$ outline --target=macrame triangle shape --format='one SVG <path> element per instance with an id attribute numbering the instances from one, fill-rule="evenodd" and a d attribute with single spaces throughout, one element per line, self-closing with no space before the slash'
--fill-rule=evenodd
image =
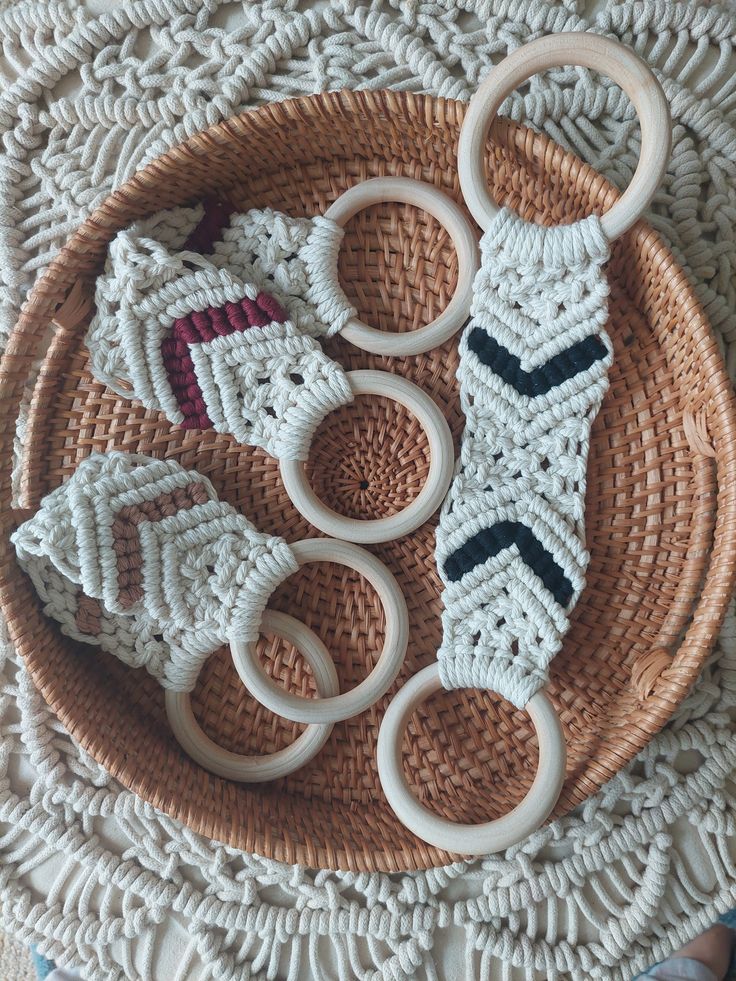
<path id="1" fill-rule="evenodd" d="M 13 539 L 20 563 L 32 578 L 47 610 L 71 636 L 86 640 L 93 636 L 106 649 L 113 647 L 110 636 L 124 636 L 126 642 L 113 652 L 135 666 L 145 665 L 165 687 L 190 691 L 207 656 L 233 636 L 254 642 L 268 598 L 279 583 L 298 568 L 289 546 L 282 539 L 260 533 L 227 503 L 219 501 L 211 483 L 194 471 L 186 471 L 173 460 L 161 461 L 117 451 L 89 456 L 66 483 L 45 498 L 38 513 L 15 532 Z"/>

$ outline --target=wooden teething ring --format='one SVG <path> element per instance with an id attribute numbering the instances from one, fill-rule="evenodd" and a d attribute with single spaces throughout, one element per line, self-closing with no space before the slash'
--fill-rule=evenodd
<path id="1" fill-rule="evenodd" d="M 604 233 L 611 242 L 636 223 L 664 177 L 671 149 L 671 120 L 664 92 L 649 68 L 627 47 L 590 33 L 565 33 L 544 37 L 518 49 L 494 68 L 473 97 L 461 130 L 458 151 L 459 180 L 468 207 L 480 226 L 486 231 L 500 210 L 489 194 L 485 166 L 485 147 L 490 126 L 504 98 L 536 72 L 570 63 L 607 73 L 629 95 L 641 119 L 642 138 L 640 159 L 630 186 L 614 206 L 600 219 Z M 486 854 L 502 850 L 524 839 L 544 822 L 554 807 L 564 782 L 566 749 L 560 721 L 546 692 L 538 690 L 525 706 L 538 733 L 540 753 L 537 772 L 529 792 L 511 812 L 493 821 L 477 825 L 457 824 L 429 811 L 413 796 L 403 770 L 401 745 L 410 716 L 425 700 L 442 687 L 438 663 L 419 671 L 397 694 L 387 710 L 378 736 L 377 759 L 382 788 L 397 817 L 417 836 L 436 847 L 463 854 Z"/>
<path id="2" fill-rule="evenodd" d="M 519 48 L 493 68 L 472 98 L 462 126 L 458 147 L 458 165 L 460 184 L 466 204 L 484 232 L 501 209 L 489 194 L 485 166 L 485 146 L 490 126 L 503 100 L 518 86 L 535 74 L 550 68 L 571 65 L 585 67 L 607 75 L 621 87 L 631 100 L 639 116 L 641 127 L 641 148 L 639 161 L 631 183 L 621 197 L 601 219 L 602 228 L 609 241 L 615 240 L 635 223 L 649 203 L 664 177 L 671 152 L 671 119 L 667 101 L 660 84 L 650 69 L 631 49 L 610 39 L 589 32 L 565 32 L 543 37 Z"/>
<path id="3" fill-rule="evenodd" d="M 441 504 L 449 487 L 454 466 L 454 450 L 451 433 L 447 422 L 433 399 L 415 385 L 402 377 L 385 371 L 359 370 L 346 373 L 355 395 L 382 395 L 405 406 L 416 416 L 427 436 L 429 444 L 430 464 L 426 482 L 417 497 L 406 507 L 396 514 L 377 519 L 362 520 L 341 515 L 326 506 L 317 496 L 307 481 L 303 461 L 280 460 L 280 472 L 287 494 L 298 511 L 319 530 L 335 538 L 362 544 L 370 544 L 388 541 L 407 535 L 428 520 Z"/>
<path id="4" fill-rule="evenodd" d="M 478 825 L 454 823 L 428 810 L 413 795 L 405 777 L 401 750 L 404 733 L 414 711 L 429 697 L 443 687 L 436 662 L 416 673 L 400 690 L 390 703 L 382 721 L 377 746 L 377 764 L 383 790 L 389 803 L 399 820 L 417 836 L 435 846 L 454 853 L 480 855 L 500 851 L 522 840 L 539 827 L 550 814 L 559 796 L 563 784 L 566 764 L 566 748 L 560 721 L 548 695 L 542 690 L 533 695 L 525 707 L 537 731 L 539 742 L 539 764 L 533 783 L 528 793 L 514 809 L 500 818 Z"/>
<path id="5" fill-rule="evenodd" d="M 293 743 L 273 753 L 259 756 L 249 756 L 233 753 L 219 746 L 204 733 L 192 712 L 190 693 L 165 690 L 165 704 L 168 720 L 175 737 L 185 752 L 207 770 L 232 781 L 251 783 L 270 781 L 294 772 L 314 757 L 324 746 L 333 728 L 332 724 L 311 724 Z M 313 671 L 316 687 L 320 696 L 335 696 L 339 690 L 338 680 L 334 664 L 321 640 L 301 622 L 286 614 L 267 609 L 262 617 L 261 630 L 277 634 L 292 643 L 306 659 Z"/>
<path id="6" fill-rule="evenodd" d="M 469 313 L 472 296 L 472 284 L 479 265 L 477 236 L 461 208 L 450 198 L 432 185 L 404 177 L 381 177 L 367 180 L 355 185 L 339 196 L 327 210 L 325 216 L 342 227 L 358 212 L 371 205 L 395 202 L 409 204 L 423 209 L 437 219 L 449 234 L 457 253 L 458 269 L 458 282 L 453 296 L 445 310 L 431 322 L 419 329 L 403 333 L 391 333 L 373 328 L 357 318 L 352 318 L 341 330 L 342 336 L 360 349 L 375 354 L 395 356 L 405 356 L 425 353 L 450 338 L 465 322 Z"/>
<path id="7" fill-rule="evenodd" d="M 257 658 L 254 647 L 236 639 L 231 642 L 231 651 L 234 665 L 246 687 L 263 705 L 282 716 L 293 721 L 313 723 L 332 723 L 350 718 L 363 712 L 382 696 L 394 681 L 403 663 L 407 645 L 409 631 L 407 606 L 399 585 L 384 564 L 369 552 L 351 543 L 325 539 L 309 539 L 292 544 L 291 548 L 300 565 L 311 562 L 328 561 L 344 565 L 357 571 L 367 579 L 376 590 L 383 607 L 385 618 L 385 632 L 383 649 L 375 666 L 368 676 L 352 690 L 329 697 L 305 698 L 286 691 L 267 675 Z"/>

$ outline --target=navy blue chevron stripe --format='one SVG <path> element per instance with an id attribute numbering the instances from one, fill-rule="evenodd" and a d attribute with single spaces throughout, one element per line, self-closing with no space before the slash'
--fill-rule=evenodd
<path id="1" fill-rule="evenodd" d="M 493 557 L 506 548 L 516 545 L 522 559 L 541 580 L 559 604 L 566 607 L 574 592 L 573 585 L 565 575 L 563 570 L 536 538 L 527 526 L 519 522 L 504 520 L 486 529 L 479 531 L 448 557 L 444 564 L 445 579 L 453 582 L 458 580 L 469 571 Z"/>
<path id="2" fill-rule="evenodd" d="M 468 348 L 488 367 L 521 395 L 531 397 L 547 394 L 550 390 L 589 368 L 597 361 L 604 359 L 609 353 L 599 335 L 591 335 L 555 355 L 544 364 L 529 371 L 522 369 L 520 359 L 481 328 L 476 326 L 471 331 L 468 338 Z"/>

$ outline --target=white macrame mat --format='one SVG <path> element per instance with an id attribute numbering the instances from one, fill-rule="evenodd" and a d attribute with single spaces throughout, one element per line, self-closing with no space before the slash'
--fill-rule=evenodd
<path id="1" fill-rule="evenodd" d="M 7 643 L 0 662 L 0 923 L 63 964 L 81 963 L 86 978 L 112 979 L 383 978 L 523 978 L 627 979 L 695 934 L 736 903 L 736 785 L 729 779 L 736 763 L 736 620 L 729 618 L 712 661 L 674 721 L 635 762 L 585 805 L 500 858 L 407 875 L 359 875 L 288 867 L 205 840 L 125 791 L 72 742 L 41 698 Z M 121 7 L 95 0 L 100 17 L 74 2 L 0 2 L 0 129 L 0 325 L 10 331 L 33 279 L 89 210 L 144 163 L 210 123 L 264 101 L 334 88 L 396 87 L 466 100 L 497 58 L 540 33 L 590 28 L 633 44 L 657 71 L 672 107 L 675 125 L 672 164 L 650 218 L 687 268 L 734 369 L 736 354 L 736 80 L 733 75 L 736 22 L 726 8 L 652 1 L 613 3 L 587 18 L 582 2 L 546 3 L 523 0 L 322 0 L 316 4 L 276 1 L 248 4 L 204 0 L 141 0 Z M 550 72 L 502 110 L 543 130 L 623 186 L 629 181 L 638 152 L 638 126 L 618 88 L 579 69 Z"/>

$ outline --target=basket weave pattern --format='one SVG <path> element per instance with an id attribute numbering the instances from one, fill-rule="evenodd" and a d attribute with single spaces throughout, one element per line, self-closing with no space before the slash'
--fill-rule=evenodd
<path id="1" fill-rule="evenodd" d="M 688 690 L 714 642 L 733 586 L 736 526 L 734 399 L 715 341 L 683 274 L 659 238 L 642 223 L 616 245 L 608 271 L 611 287 L 609 330 L 616 350 L 610 390 L 592 432 L 587 501 L 588 581 L 563 649 L 552 665 L 551 693 L 565 728 L 569 756 L 567 777 L 557 814 L 586 798 L 628 761 L 665 722 Z M 370 712 L 336 726 L 327 747 L 309 766 L 273 785 L 251 789 L 210 776 L 182 754 L 166 726 L 161 690 L 151 678 L 63 638 L 43 616 L 33 589 L 16 564 L 6 539 L 21 515 L 12 513 L 7 468 L 0 484 L 0 598 L 12 635 L 43 694 L 75 737 L 126 786 L 203 833 L 278 859 L 328 867 L 395 870 L 443 864 L 449 857 L 415 838 L 397 822 L 382 796 L 375 768 L 375 744 L 382 711 L 397 685 L 434 658 L 440 639 L 440 585 L 433 559 L 434 524 L 374 550 L 398 578 L 409 605 L 411 634 L 406 662 L 398 683 Z M 0 376 L 2 437 L 10 445 L 21 393 L 43 348 L 52 311 L 79 276 L 92 285 L 114 232 L 146 214 L 224 189 L 239 208 L 271 206 L 295 215 L 320 213 L 343 189 L 364 178 L 394 173 L 431 181 L 459 200 L 455 154 L 463 107 L 460 103 L 387 92 L 332 94 L 268 106 L 218 125 L 147 167 L 107 200 L 76 233 L 36 287 L 9 343 Z M 81 329 L 56 333 L 33 392 L 22 480 L 22 508 L 31 508 L 94 450 L 117 448 L 171 458 L 208 476 L 218 493 L 262 529 L 295 540 L 315 533 L 290 505 L 273 459 L 212 432 L 183 431 L 102 387 L 89 374 Z M 418 797 L 453 820 L 484 821 L 508 811 L 529 787 L 536 763 L 535 737 L 527 716 L 495 696 L 465 691 L 437 695 L 414 720 L 405 748 L 407 769 Z M 341 282 L 365 321 L 387 330 L 412 329 L 434 318 L 452 295 L 457 270 L 449 238 L 433 219 L 409 207 L 388 205 L 363 212 L 350 223 L 340 261 Z M 426 440 L 410 413 L 384 400 L 363 398 L 326 418 L 314 442 L 308 470 L 316 491 L 331 507 L 359 517 L 376 517 L 403 507 L 418 493 L 427 470 Z M 495 196 L 529 218 L 564 222 L 610 206 L 616 193 L 605 180 L 544 137 L 499 120 L 489 146 Z M 270 605 L 293 614 L 315 629 L 334 654 L 343 690 L 366 675 L 381 645 L 383 617 L 373 591 L 358 575 L 335 565 L 307 566 L 277 591 Z M 222 650 L 203 670 L 194 698 L 194 710 L 207 733 L 229 749 L 266 753 L 292 740 L 302 727 L 274 717 L 247 696 Z M 456 439 L 462 428 L 455 381 L 456 341 L 419 357 L 391 360 L 365 354 L 336 339 L 325 348 L 349 369 L 375 366 L 404 374 L 431 394 L 446 411 Z M 288 645 L 268 638 L 260 646 L 271 672 L 297 691 L 313 690 L 309 670 Z"/>

